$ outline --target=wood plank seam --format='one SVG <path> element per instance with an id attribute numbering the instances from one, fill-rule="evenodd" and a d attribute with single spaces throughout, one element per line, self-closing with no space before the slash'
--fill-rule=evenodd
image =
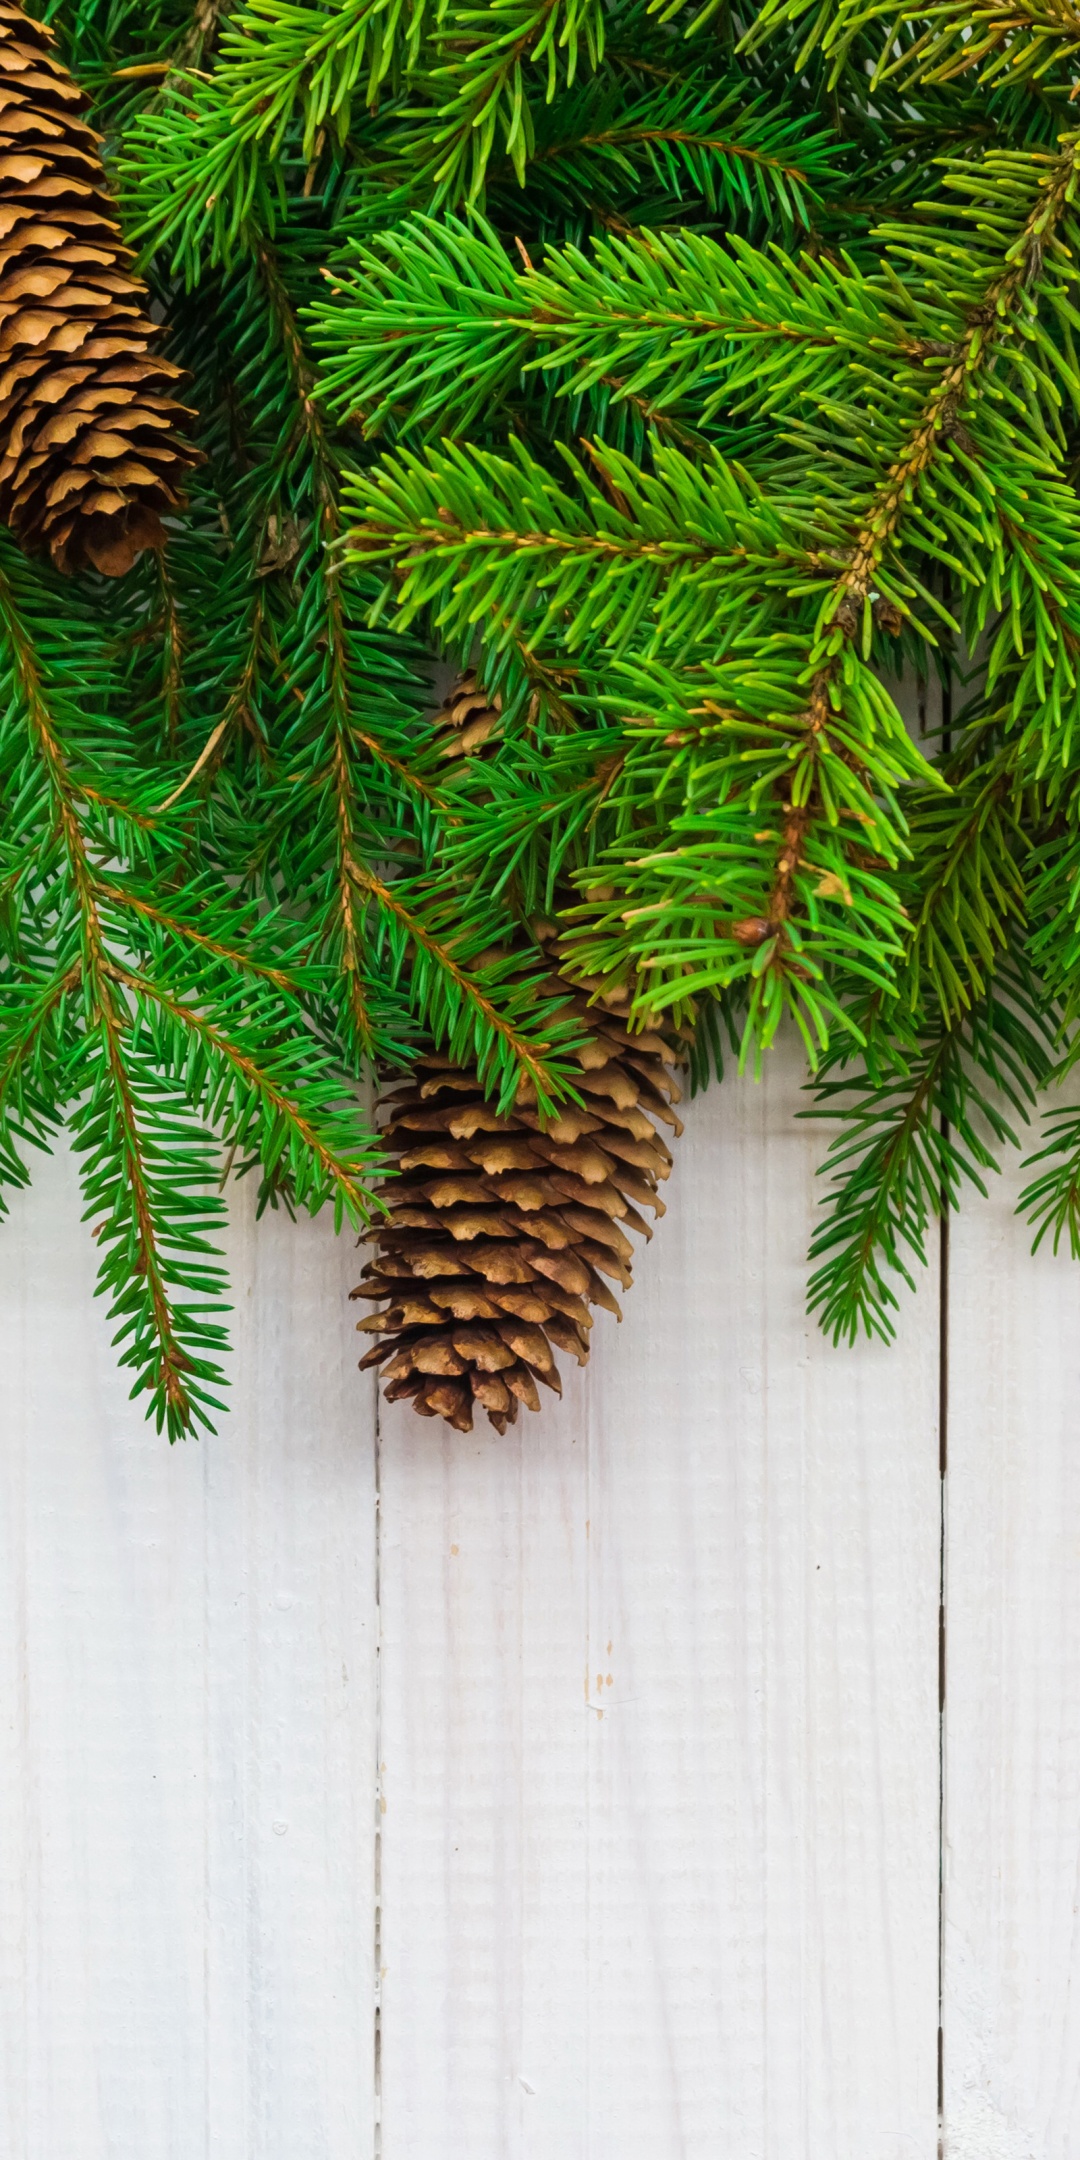
<path id="1" fill-rule="evenodd" d="M 946 1197 L 943 1192 L 940 1219 L 939 1276 L 939 1346 L 938 1401 L 940 1512 L 939 1533 L 938 1676 L 938 1973 L 937 2082 L 938 2160 L 944 2160 L 945 2146 L 944 2095 L 944 1954 L 945 1810 L 945 1747 L 947 1626 L 946 1593 L 949 1346 L 949 1274 L 950 1258 L 949 1217 Z"/>
<path id="2" fill-rule="evenodd" d="M 382 1863 L 382 1820 L 384 1808 L 383 1781 L 381 1575 L 382 1551 L 381 1430 L 382 1390 L 374 1389 L 374 1563 L 373 1567 L 374 1691 L 373 1720 L 374 1725 L 373 1948 L 372 2048 L 373 2052 L 373 2160 L 382 2160 Z"/>
<path id="3" fill-rule="evenodd" d="M 945 1800 L 945 1739 L 947 1660 L 947 1615 L 946 1606 L 949 1343 L 949 1269 L 950 1265 L 949 1192 L 943 1175 L 940 1196 L 938 1379 L 939 1502 L 938 1672 L 938 1991 L 937 2073 L 938 2160 L 945 2160 L 944 1967 Z M 953 699 L 951 671 L 947 664 L 942 680 L 940 698 L 942 749 L 948 754 L 952 739 Z M 943 1142 L 947 1148 L 949 1135 L 948 1120 L 942 1119 Z M 922 715 L 925 726 L 925 698 Z"/>

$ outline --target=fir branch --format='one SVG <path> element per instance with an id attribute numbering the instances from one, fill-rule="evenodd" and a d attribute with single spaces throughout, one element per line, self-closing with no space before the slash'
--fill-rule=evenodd
<path id="1" fill-rule="evenodd" d="M 578 1039 L 572 1027 L 551 1020 L 561 1001 L 537 1000 L 548 970 L 522 977 L 520 958 L 513 952 L 484 956 L 487 965 L 467 965 L 462 955 L 478 942 L 475 930 L 465 936 L 458 922 L 456 896 L 427 892 L 413 894 L 386 882 L 356 861 L 349 868 L 357 888 L 376 902 L 386 921 L 397 929 L 398 966 L 411 961 L 411 989 L 440 1045 L 457 1061 L 474 1063 L 484 1088 L 497 1089 L 498 1108 L 508 1110 L 525 1087 L 543 1114 L 553 1114 L 557 1100 L 574 1094 L 571 1066 L 562 1061 Z"/>
<path id="2" fill-rule="evenodd" d="M 969 313 L 966 333 L 940 372 L 905 443 L 863 513 L 848 563 L 820 607 L 815 638 L 807 657 L 809 688 L 805 715 L 806 745 L 793 766 L 773 884 L 765 919 L 774 943 L 760 993 L 751 1000 L 750 1025 L 759 1027 L 763 1043 L 776 1031 L 773 1015 L 799 996 L 790 981 L 801 970 L 801 942 L 791 940 L 792 901 L 809 834 L 819 816 L 836 816 L 822 788 L 822 750 L 828 745 L 833 713 L 851 682 L 852 664 L 845 643 L 860 635 L 864 655 L 869 653 L 874 631 L 873 599 L 900 526 L 960 420 L 978 377 L 1010 330 L 1010 316 L 1039 267 L 1055 227 L 1073 197 L 1080 138 L 1073 138 L 1039 183 L 1027 216 Z"/>
<path id="3" fill-rule="evenodd" d="M 16 1123 L 3 1129 L 43 1140 L 56 1117 L 53 1106 L 71 1104 L 69 1123 L 81 1157 L 84 1195 L 102 1253 L 101 1285 L 108 1292 L 123 1357 L 171 1438 L 209 1422 L 218 1407 L 223 1271 L 209 1239 L 221 1228 L 213 1123 L 223 1097 L 192 1100 L 192 1055 L 200 1043 L 226 1044 L 217 1013 L 233 1011 L 240 1031 L 233 1051 L 250 1089 L 272 1092 L 283 1022 L 312 993 L 260 951 L 254 916 L 247 910 L 248 950 L 236 942 L 236 901 L 226 902 L 232 936 L 223 935 L 217 894 L 191 887 L 170 908 L 138 886 L 147 869 L 120 878 L 108 861 L 121 834 L 137 861 L 154 820 L 116 818 L 95 830 L 96 794 L 78 776 L 10 579 L 0 579 L 0 612 L 10 688 L 7 734 L 18 723 L 29 747 L 21 763 L 21 800 L 27 804 L 43 792 L 45 846 L 25 864 L 36 925 L 55 920 L 62 964 L 40 988 L 17 972 L 5 987 L 0 1063 Z M 173 969 L 188 967 L 195 999 L 171 998 L 170 1010 L 184 1033 L 165 1050 L 160 1042 L 150 1051 L 138 1008 L 148 979 L 129 962 L 141 926 L 173 953 Z M 355 1161 L 376 1165 L 366 1141 L 356 1157 L 351 1117 L 319 1134 L 305 1103 L 317 1101 L 328 1054 L 315 1045 L 295 1069 L 298 1098 L 289 1175 L 304 1193 L 320 1198 L 300 1143 L 312 1147 L 324 1172 L 332 1148 L 353 1145 Z M 240 990 L 245 983 L 264 997 L 249 1011 Z M 276 935 L 272 922 L 259 927 L 264 944 Z M 264 1132 L 274 1165 L 278 1142 Z M 350 1207 L 359 1204 L 352 1173 Z"/>
<path id="4" fill-rule="evenodd" d="M 952 791 L 946 798 L 936 794 L 910 806 L 914 867 L 911 880 L 913 921 L 901 979 L 901 997 L 911 1010 L 918 1010 L 927 994 L 950 1026 L 988 993 L 991 976 L 1012 935 L 1025 924 L 1028 910 L 1028 882 L 1025 876 L 1030 849 L 1017 798 L 1017 749 L 1011 744 L 985 765 L 965 773 L 950 772 Z"/>
<path id="5" fill-rule="evenodd" d="M 543 69 L 545 94 L 550 104 L 560 78 L 572 85 L 579 66 L 595 69 L 603 58 L 607 15 L 601 0 L 490 0 L 483 9 L 446 0 L 436 31 L 432 86 L 437 102 L 437 120 L 431 131 L 430 187 L 433 204 L 476 203 L 496 143 L 522 183 L 534 137 L 525 67 Z"/>
<path id="6" fill-rule="evenodd" d="M 577 200 L 619 199 L 641 166 L 677 200 L 698 195 L 711 211 L 768 223 L 776 216 L 787 233 L 809 228 L 823 191 L 836 182 L 832 142 L 824 131 L 812 136 L 791 115 L 746 102 L 743 88 L 692 77 L 679 86 L 653 89 L 630 105 L 606 92 L 606 107 L 593 89 L 551 115 L 561 126 L 540 133 L 525 176 L 530 182 L 574 189 Z"/>
<path id="7" fill-rule="evenodd" d="M 1012 1117 L 1028 1123 L 1037 1093 L 1054 1075 L 1053 1034 L 1024 966 L 1002 966 L 988 995 L 950 1026 L 940 1018 L 880 1045 L 862 1077 L 819 1080 L 815 1089 L 817 1107 L 806 1116 L 842 1120 L 823 1167 L 832 1184 L 827 1213 L 811 1244 L 811 1259 L 821 1263 L 809 1281 L 809 1303 L 834 1341 L 854 1341 L 860 1331 L 889 1340 L 895 1332 L 896 1277 L 914 1289 L 913 1265 L 927 1265 L 927 1229 L 943 1207 L 956 1208 L 965 1183 L 986 1194 L 985 1174 L 997 1169 L 997 1149 L 1019 1143 Z"/>
<path id="8" fill-rule="evenodd" d="M 657 637 L 674 647 L 691 639 L 704 605 L 730 612 L 764 582 L 786 590 L 808 561 L 754 483 L 713 454 L 700 469 L 672 448 L 657 449 L 654 475 L 645 475 L 613 449 L 590 446 L 596 478 L 568 456 L 566 462 L 577 488 L 570 496 L 516 443 L 508 460 L 484 451 L 447 448 L 420 458 L 405 452 L 347 483 L 348 504 L 363 520 L 348 535 L 347 561 L 365 566 L 386 562 L 393 567 L 396 620 L 404 628 L 427 612 L 450 644 L 466 647 L 473 625 L 498 649 L 526 624 L 532 644 L 541 645 L 555 623 L 572 616 L 565 649 L 571 653 L 602 633 L 615 651 L 655 620 Z"/>
<path id="9" fill-rule="evenodd" d="M 1044 1239 L 1052 1237 L 1052 1250 L 1056 1256 L 1065 1237 L 1071 1257 L 1080 1259 L 1080 1114 L 1074 1106 L 1047 1111 L 1044 1119 L 1045 1145 L 1025 1158 L 1024 1168 L 1048 1165 L 1022 1189 L 1016 1211 L 1028 1218 L 1035 1233 L 1031 1252 L 1037 1252 Z"/>
<path id="10" fill-rule="evenodd" d="M 275 962 L 259 959 L 254 937 L 247 948 L 234 935 L 227 939 L 201 931 L 194 922 L 131 889 L 120 886 L 108 878 L 99 878 L 97 888 L 103 902 L 112 902 L 119 911 L 127 911 L 175 939 L 181 947 L 192 947 L 240 974 L 249 973 L 284 991 L 300 991 L 296 974 Z M 274 951 L 279 950 L 273 938 L 274 925 L 250 907 L 242 911 L 250 934 L 260 929 L 263 941 Z M 197 886 L 189 886 L 182 897 L 185 905 L 193 913 L 201 916 L 209 896 Z M 291 925 L 294 942 L 301 934 Z M 242 926 L 234 922 L 234 932 Z"/>
<path id="11" fill-rule="evenodd" d="M 1069 0 L 967 0 L 936 0 L 932 7 L 899 7 L 891 0 L 767 0 L 742 49 L 749 51 L 788 26 L 810 20 L 795 67 L 801 69 L 816 46 L 830 59 L 830 82 L 835 83 L 850 64 L 852 53 L 880 23 L 886 26 L 885 37 L 869 79 L 872 91 L 887 82 L 944 84 L 977 72 L 987 87 L 1000 81 L 1038 83 L 1050 73 L 1067 82 L 1069 68 L 1080 52 L 1080 25 Z"/>
<path id="12" fill-rule="evenodd" d="M 254 254 L 298 408 L 298 421 L 311 459 L 315 516 L 313 539 L 328 667 L 328 751 L 333 823 L 336 839 L 336 919 L 323 924 L 323 943 L 336 942 L 344 985 L 351 1053 L 357 1058 L 370 1058 L 374 1048 L 374 1032 L 364 988 L 364 951 L 349 873 L 355 846 L 355 822 L 348 736 L 350 711 L 344 672 L 344 625 L 338 584 L 317 561 L 327 543 L 337 539 L 340 527 L 335 478 L 322 419 L 314 399 L 314 376 L 306 357 L 295 313 L 269 247 L 260 242 Z"/>
<path id="13" fill-rule="evenodd" d="M 798 1025 L 839 1129 L 813 1295 L 834 1333 L 889 1325 L 902 1275 L 916 1275 L 935 1206 L 986 1172 L 1071 1043 L 1080 948 L 1080 546 L 1074 91 L 1080 45 L 1067 8 L 954 0 L 889 12 L 876 0 L 770 0 L 761 12 L 591 0 L 342 0 L 150 0 L 46 6 L 125 180 L 127 216 L 197 410 L 206 457 L 162 558 L 121 581 L 56 585 L 1 545 L 0 1180 L 25 1181 L 25 1154 L 66 1123 L 76 1136 L 124 1356 L 172 1432 L 212 1415 L 225 1291 L 216 1252 L 219 1150 L 260 1164 L 261 1200 L 364 1200 L 376 1162 L 353 1096 L 365 1064 L 402 1065 L 424 1042 L 470 1064 L 499 1103 L 572 1090 L 574 1063 L 527 921 L 558 917 L 560 965 L 632 1012 L 695 1027 L 694 1080 L 720 1060 L 722 1028 L 756 1061 L 786 1015 Z M 948 751 L 910 741 L 892 688 L 940 644 L 978 656 L 979 700 Z M 1075 1129 L 1057 1112 L 1027 1196 L 1039 1235 L 1079 1242 Z M 477 756 L 440 758 L 433 669 L 468 669 L 501 717 Z"/>
<path id="14" fill-rule="evenodd" d="M 121 1336 L 134 1336 L 123 1360 L 137 1366 L 136 1387 L 150 1390 L 158 1418 L 173 1439 L 214 1406 L 202 1383 L 210 1371 L 200 1351 L 213 1336 L 201 1315 L 178 1307 L 174 1292 L 187 1278 L 186 1269 L 167 1253 L 168 1238 L 149 1160 L 149 1147 L 124 1038 L 126 1015 L 117 1000 L 101 914 L 101 895 L 79 813 L 79 791 L 73 784 L 63 746 L 45 697 L 37 661 L 7 580 L 0 579 L 0 617 L 16 694 L 47 789 L 66 860 L 71 893 L 78 912 L 81 961 L 64 972 L 54 1000 L 40 1004 L 34 1025 L 8 1053 L 26 1055 L 39 1038 L 46 1014 L 78 981 L 85 993 L 92 1091 L 75 1124 L 77 1143 L 88 1156 L 83 1187 L 92 1210 L 108 1200 L 110 1215 L 99 1236 L 106 1250 L 101 1283 L 113 1291 L 111 1317 L 121 1319 Z"/>
<path id="15" fill-rule="evenodd" d="M 383 1165 L 373 1140 L 359 1132 L 354 1104 L 342 1103 L 343 1089 L 329 1056 L 313 1036 L 288 1043 L 275 1041 L 276 1029 L 269 1027 L 262 1057 L 256 1057 L 222 1027 L 145 974 L 115 968 L 115 979 L 182 1029 L 187 1045 L 198 1044 L 207 1055 L 195 1080 L 188 1046 L 184 1070 L 186 1090 L 215 1123 L 226 1120 L 233 1147 L 254 1147 L 267 1175 L 277 1172 L 283 1152 L 287 1151 L 290 1192 L 314 1214 L 330 1198 L 336 1231 L 346 1222 L 359 1229 L 371 1218 L 370 1179 Z M 159 1040 L 159 1062 L 168 1069 L 168 1052 Z"/>
<path id="16" fill-rule="evenodd" d="M 830 262 L 784 261 L 733 235 L 727 247 L 694 232 L 596 240 L 588 258 L 577 247 L 549 251 L 542 270 L 517 271 L 490 226 L 417 214 L 366 246 L 358 244 L 331 277 L 333 300 L 315 310 L 317 344 L 328 357 L 321 370 L 321 392 L 334 412 L 362 412 L 370 431 L 400 402 L 416 426 L 429 426 L 438 410 L 454 432 L 465 429 L 485 404 L 505 398 L 524 368 L 559 372 L 564 399 L 614 379 L 621 398 L 647 396 L 658 413 L 691 402 L 707 425 L 722 408 L 767 413 L 836 380 L 836 365 L 855 355 L 886 383 L 889 356 L 923 357 L 919 341 L 890 308 L 890 292 L 852 268 L 841 276 Z"/>
<path id="17" fill-rule="evenodd" d="M 294 0 L 249 0 L 230 18 L 221 40 L 222 63 L 217 75 L 228 97 L 231 122 L 238 132 L 263 141 L 270 159 L 280 156 L 289 126 L 299 114 L 302 126 L 301 150 L 308 165 L 319 153 L 326 134 L 332 130 L 341 144 L 348 138 L 354 96 L 363 81 L 363 101 L 373 106 L 386 79 L 416 65 L 426 27 L 426 0 L 344 0 L 332 10 Z M 438 5 L 430 10 L 437 22 Z"/>
<path id="18" fill-rule="evenodd" d="M 137 113 L 126 135 L 119 167 L 131 237 L 142 244 L 144 260 L 168 252 L 172 270 L 191 289 L 198 285 L 207 269 L 232 263 L 250 233 L 273 235 L 285 205 L 281 176 L 266 159 L 255 133 L 236 128 L 227 92 L 217 79 L 176 70 L 165 79 L 159 101 Z"/>

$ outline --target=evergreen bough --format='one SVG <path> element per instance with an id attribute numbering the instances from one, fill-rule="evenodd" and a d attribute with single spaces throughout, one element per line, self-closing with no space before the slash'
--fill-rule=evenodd
<path id="1" fill-rule="evenodd" d="M 123 1357 L 170 1437 L 210 1421 L 220 1396 L 222 1168 L 251 1171 L 260 1199 L 368 1223 L 381 1155 L 359 1089 L 364 1076 L 433 1051 L 469 1067 L 504 1111 L 525 1082 L 542 1114 L 573 1098 L 579 1028 L 549 984 L 552 922 L 565 980 L 603 986 L 639 1023 L 690 1032 L 697 1084 L 731 1052 L 757 1070 L 783 1023 L 802 1034 L 815 1114 L 834 1125 L 810 1301 L 833 1337 L 892 1333 L 899 1279 L 913 1280 L 934 1215 L 983 1178 L 1073 1058 L 1080 980 L 1080 381 L 1078 35 L 1071 10 L 943 0 L 920 11 L 872 0 L 767 0 L 762 10 L 688 0 L 245 0 L 44 0 L 61 58 L 94 101 L 91 116 L 204 453 L 166 547 L 119 580 L 60 576 L 0 532 L 3 824 L 0 869 L 0 1174 L 25 1183 L 27 1146 L 71 1130 Z M 1080 1252 L 1080 1112 L 1052 1108 L 1022 1202 L 1036 1233 Z M 448 667 L 471 675 L 501 716 L 482 758 L 446 759 L 434 714 Z M 897 705 L 902 676 L 944 726 L 916 734 Z"/>

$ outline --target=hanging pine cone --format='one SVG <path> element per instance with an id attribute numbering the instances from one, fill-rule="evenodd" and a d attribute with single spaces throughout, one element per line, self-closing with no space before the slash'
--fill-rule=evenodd
<path id="1" fill-rule="evenodd" d="M 444 760 L 476 755 L 489 741 L 497 743 L 502 725 L 502 700 L 498 694 L 491 700 L 474 673 L 468 672 L 458 678 L 431 722 L 443 738 L 439 754 Z"/>
<path id="2" fill-rule="evenodd" d="M 149 349 L 159 334 L 147 311 L 146 288 L 130 274 L 131 251 L 123 246 L 106 188 L 98 137 L 79 116 L 90 102 L 52 56 L 53 32 L 7 0 L 0 0 L 0 445 L 0 515 L 27 550 L 48 552 L 57 568 L 70 573 L 89 563 L 108 576 L 122 576 L 142 550 L 165 543 L 160 513 L 178 507 L 182 480 L 198 456 L 177 432 L 186 411 L 162 391 L 181 372 Z"/>
<path id="3" fill-rule="evenodd" d="M 516 1420 L 519 1402 L 539 1409 L 538 1381 L 561 1393 L 555 1349 L 587 1362 L 594 1303 L 622 1317 L 605 1277 L 629 1287 L 631 1248 L 625 1228 L 652 1235 L 638 1208 L 664 1212 L 656 1188 L 670 1174 L 671 1154 L 654 1121 L 682 1130 L 671 1104 L 679 1099 L 671 1045 L 658 1034 L 632 1034 L 616 1012 L 590 1006 L 581 992 L 569 992 L 569 1007 L 591 1032 L 577 1056 L 584 1109 L 566 1103 L 545 1127 L 526 1086 L 509 1115 L 499 1116 L 474 1075 L 430 1054 L 386 1100 L 385 1144 L 400 1170 L 384 1189 L 390 1218 L 370 1235 L 378 1250 L 353 1295 L 387 1303 L 358 1326 L 380 1338 L 361 1361 L 362 1368 L 384 1363 L 387 1400 L 411 1398 L 420 1414 L 444 1417 L 460 1431 L 472 1430 L 474 1404 L 479 1404 L 500 1433 Z"/>

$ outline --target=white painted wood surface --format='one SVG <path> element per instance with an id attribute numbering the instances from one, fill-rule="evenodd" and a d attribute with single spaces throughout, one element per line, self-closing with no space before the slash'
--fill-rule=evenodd
<path id="1" fill-rule="evenodd" d="M 831 1350 L 802 1313 L 820 1133 L 796 1124 L 792 1063 L 692 1104 L 662 1222 L 617 1329 L 600 1317 L 591 1370 L 504 1441 L 374 1412 L 343 1302 L 357 1258 L 322 1225 L 254 1224 L 241 1187 L 231 1251 L 237 1300 L 233 1409 L 217 1438 L 171 1450 L 144 1425 L 116 1376 L 69 1164 L 46 1163 L 0 1233 L 0 2160 L 655 2160 L 935 2160 L 938 2146 L 938 1298 L 927 1278 L 893 1349 Z M 1065 1259 L 1030 1261 L 1006 1180 L 953 1227 L 950 1275 L 944 2025 L 946 2160 L 1074 2160 L 1080 2145 L 1080 1457 L 1080 1277 Z"/>
<path id="2" fill-rule="evenodd" d="M 932 2160 L 936 2150 L 938 1609 L 937 1313 L 932 1288 L 907 1314 L 897 1350 L 832 1351 L 804 1316 L 805 1259 L 820 1133 L 794 1124 L 795 1070 L 790 1060 L 759 1087 L 734 1081 L 691 1106 L 662 1224 L 638 1271 L 621 1330 L 598 1319 L 592 1365 L 561 1406 L 507 1437 L 461 1436 L 382 1413 L 383 2117 L 386 2160 Z"/>
<path id="3" fill-rule="evenodd" d="M 947 2160 L 1076 2160 L 1080 2140 L 1080 1274 L 1068 1257 L 1028 1251 L 1030 1238 L 1011 1211 L 1025 1174 L 1018 1158 L 984 1203 L 972 1204 L 952 1231 L 950 1277 L 944 1931 Z"/>
<path id="4" fill-rule="evenodd" d="M 340 1352 L 340 1295 L 355 1275 L 355 1254 L 322 1225 L 271 1220 L 255 1231 L 242 1187 L 232 1248 L 236 1301 L 233 1412 L 216 1439 L 169 1448 L 142 1420 L 115 1374 L 103 1309 L 91 1299 L 95 1260 L 69 1161 L 47 1160 L 0 1233 L 0 1358 L 4 1428 L 0 1456 L 0 2154 L 16 2160 L 371 2160 L 374 2140 L 372 2000 L 373 1954 L 374 1532 L 371 1392 Z"/>

